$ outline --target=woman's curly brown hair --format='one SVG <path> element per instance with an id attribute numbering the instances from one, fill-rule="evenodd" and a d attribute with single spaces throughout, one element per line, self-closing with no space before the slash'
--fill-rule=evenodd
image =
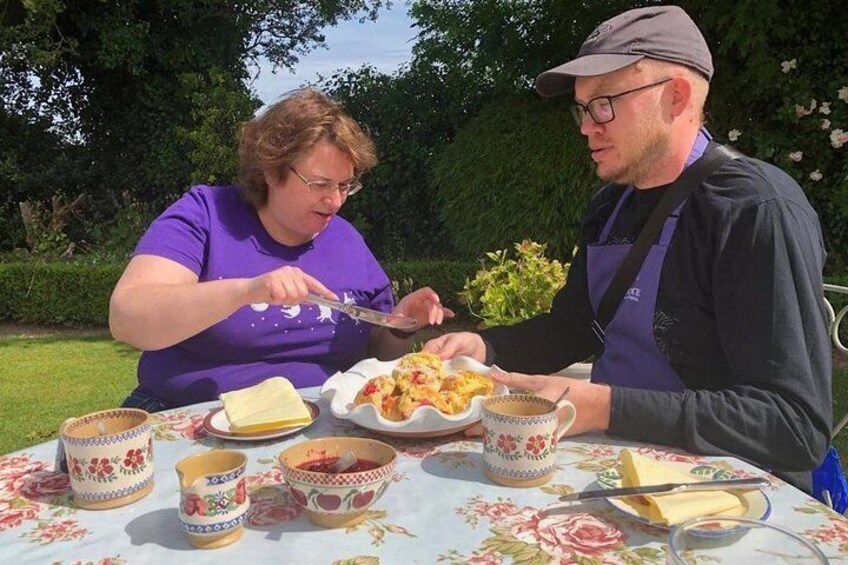
<path id="1" fill-rule="evenodd" d="M 333 144 L 350 157 L 354 168 L 354 175 L 358 177 L 376 165 L 376 150 L 372 139 L 347 113 L 340 104 L 317 89 L 307 88 L 293 91 L 258 116 L 242 125 L 239 143 L 239 179 L 242 196 L 257 210 L 267 204 L 268 188 L 265 177 L 265 171 L 284 180 L 289 174 L 289 167 L 319 142 L 326 141 Z"/>

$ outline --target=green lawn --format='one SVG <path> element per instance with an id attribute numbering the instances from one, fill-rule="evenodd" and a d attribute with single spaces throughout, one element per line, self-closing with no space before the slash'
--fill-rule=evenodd
<path id="1" fill-rule="evenodd" d="M 0 404 L 2 411 L 0 422 L 0 453 L 6 453 L 57 437 L 59 425 L 67 418 L 119 405 L 136 383 L 136 366 L 139 355 L 137 350 L 114 341 L 107 334 L 73 337 L 66 335 L 42 337 L 0 337 Z"/>
<path id="2" fill-rule="evenodd" d="M 54 438 L 62 421 L 68 417 L 81 415 L 96 410 L 117 406 L 136 384 L 135 369 L 139 354 L 135 349 L 115 342 L 105 333 L 77 336 L 64 334 L 44 337 L 0 337 L 0 403 L 3 415 L 0 422 L 0 455 Z M 837 422 L 848 410 L 848 359 L 835 359 L 833 390 L 834 394 L 834 418 Z M 848 465 L 848 427 L 835 440 L 844 465 Z"/>

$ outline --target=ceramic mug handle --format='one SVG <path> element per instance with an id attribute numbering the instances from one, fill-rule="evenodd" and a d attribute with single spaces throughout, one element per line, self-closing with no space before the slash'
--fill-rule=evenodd
<path id="1" fill-rule="evenodd" d="M 567 415 L 561 418 L 555 433 L 557 443 L 571 427 L 576 419 L 576 408 L 572 402 L 561 397 L 554 406 L 559 419 L 559 414 L 560 410 L 565 409 Z"/>
<path id="2" fill-rule="evenodd" d="M 62 435 L 63 429 L 69 424 L 78 419 L 72 417 L 65 420 L 59 427 L 59 436 L 57 440 L 57 446 L 54 465 L 54 470 L 64 473 L 69 474 Z"/>

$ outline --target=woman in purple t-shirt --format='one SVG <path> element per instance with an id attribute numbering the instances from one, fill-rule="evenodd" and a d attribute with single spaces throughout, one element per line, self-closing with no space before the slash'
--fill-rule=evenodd
<path id="1" fill-rule="evenodd" d="M 195 186 L 149 226 L 111 297 L 110 326 L 114 338 L 143 349 L 138 369 L 139 385 L 123 403 L 152 411 L 215 399 L 222 392 L 248 387 L 274 375 L 284 375 L 298 387 L 320 385 L 332 374 L 372 355 L 388 360 L 409 351 L 409 340 L 304 300 L 309 292 L 357 305 L 416 318 L 419 327 L 439 323 L 454 314 L 442 306 L 436 293 L 430 288 L 418 289 L 394 305 L 391 283 L 354 226 L 336 215 L 346 199 L 361 190 L 360 176 L 376 164 L 374 143 L 341 107 L 316 89 L 304 89 L 292 93 L 243 126 L 240 143 L 240 186 L 234 187 Z"/>

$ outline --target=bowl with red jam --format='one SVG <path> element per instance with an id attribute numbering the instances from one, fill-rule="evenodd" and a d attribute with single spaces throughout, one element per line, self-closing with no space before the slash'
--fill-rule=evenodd
<path id="1" fill-rule="evenodd" d="M 284 478 L 296 503 L 305 509 L 311 522 L 319 526 L 330 528 L 349 527 L 362 521 L 367 510 L 383 495 L 393 477 L 397 454 L 391 446 L 373 439 L 349 437 L 330 437 L 305 441 L 288 448 L 279 455 Z M 336 472 L 339 458 L 350 451 L 357 458 L 354 464 L 341 472 Z"/>

